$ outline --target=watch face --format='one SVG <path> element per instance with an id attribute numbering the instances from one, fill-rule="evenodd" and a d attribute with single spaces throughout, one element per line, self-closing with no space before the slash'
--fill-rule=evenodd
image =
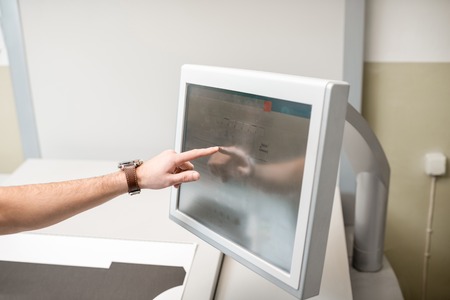
<path id="1" fill-rule="evenodd" d="M 118 168 L 121 169 L 125 167 L 133 165 L 133 162 L 131 161 L 126 161 L 124 162 L 119 162 L 118 164 Z"/>
<path id="2" fill-rule="evenodd" d="M 131 161 L 127 161 L 121 162 L 118 164 L 118 168 L 122 168 L 126 167 L 131 166 L 137 167 L 141 165 L 143 162 L 142 160 L 135 160 Z"/>

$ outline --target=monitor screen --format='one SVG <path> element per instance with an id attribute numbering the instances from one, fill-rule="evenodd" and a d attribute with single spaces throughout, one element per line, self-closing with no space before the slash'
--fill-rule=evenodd
<path id="1" fill-rule="evenodd" d="M 192 185 L 184 185 L 179 191 L 179 209 L 200 223 L 289 273 L 291 266 L 303 171 L 303 159 L 305 155 L 311 109 L 311 105 L 293 102 L 235 91 L 188 84 L 186 98 L 186 113 L 184 125 L 183 151 L 215 145 L 221 145 L 221 151 L 209 158 L 196 162 L 195 168 L 202 174 L 202 180 Z"/>
<path id="2" fill-rule="evenodd" d="M 214 146 L 220 146 L 219 153 L 193 162 L 202 179 L 197 182 L 183 185 L 172 192 L 171 218 L 219 249 L 300 298 L 305 295 L 305 281 L 311 241 L 326 242 L 327 232 L 312 230 L 315 216 L 329 216 L 321 221 L 321 225 L 329 223 L 344 121 L 347 84 L 277 74 L 197 66 L 184 66 L 182 74 L 178 119 L 176 147 L 178 151 Z M 322 160 L 336 160 L 325 167 L 328 188 L 321 186 L 320 169 Z M 322 200 L 325 205 L 316 205 L 319 187 L 333 191 Z M 332 155 L 323 155 L 327 131 L 334 134 L 327 143 Z M 333 89 L 340 91 L 335 94 L 336 99 L 331 106 L 329 102 Z M 330 113 L 330 106 L 341 107 Z M 333 116 L 333 123 L 327 122 L 329 116 Z M 319 215 L 315 210 L 320 208 Z"/>

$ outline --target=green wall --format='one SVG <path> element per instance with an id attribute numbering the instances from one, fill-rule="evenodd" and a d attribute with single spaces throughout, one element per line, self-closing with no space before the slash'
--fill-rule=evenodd
<path id="1" fill-rule="evenodd" d="M 450 158 L 450 63 L 366 63 L 364 69 L 363 104 L 363 113 L 378 137 L 385 150 L 391 166 L 391 178 L 385 246 L 385 252 L 398 277 L 405 299 L 421 299 L 422 283 L 422 270 L 424 255 L 426 227 L 431 179 L 424 172 L 424 157 L 427 152 L 440 151 Z M 437 180 L 430 262 L 427 299 L 450 299 L 450 259 L 448 254 L 450 250 L 450 180 L 447 160 L 447 174 Z"/>

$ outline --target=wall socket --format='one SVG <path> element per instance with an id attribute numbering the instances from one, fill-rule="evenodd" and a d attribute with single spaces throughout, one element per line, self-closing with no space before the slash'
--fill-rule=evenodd
<path id="1" fill-rule="evenodd" d="M 427 153 L 425 156 L 425 171 L 427 175 L 432 176 L 440 176 L 445 175 L 446 171 L 446 157 L 443 153 L 437 152 L 433 152 L 431 153 Z"/>

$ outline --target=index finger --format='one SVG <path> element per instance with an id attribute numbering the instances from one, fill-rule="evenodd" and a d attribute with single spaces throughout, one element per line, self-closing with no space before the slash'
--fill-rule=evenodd
<path id="1" fill-rule="evenodd" d="M 219 152 L 226 155 L 230 156 L 237 159 L 245 159 L 247 156 L 245 152 L 241 149 L 234 147 L 219 147 Z"/>
<path id="2" fill-rule="evenodd" d="M 211 155 L 215 153 L 219 150 L 219 146 L 215 146 L 213 147 L 196 149 L 190 150 L 185 152 L 179 153 L 176 159 L 177 165 L 189 161 L 197 159 L 202 157 Z"/>
<path id="3" fill-rule="evenodd" d="M 234 147 L 219 147 L 219 149 L 218 151 L 223 154 L 236 157 L 238 156 L 242 156 L 243 155 L 243 151 Z"/>

